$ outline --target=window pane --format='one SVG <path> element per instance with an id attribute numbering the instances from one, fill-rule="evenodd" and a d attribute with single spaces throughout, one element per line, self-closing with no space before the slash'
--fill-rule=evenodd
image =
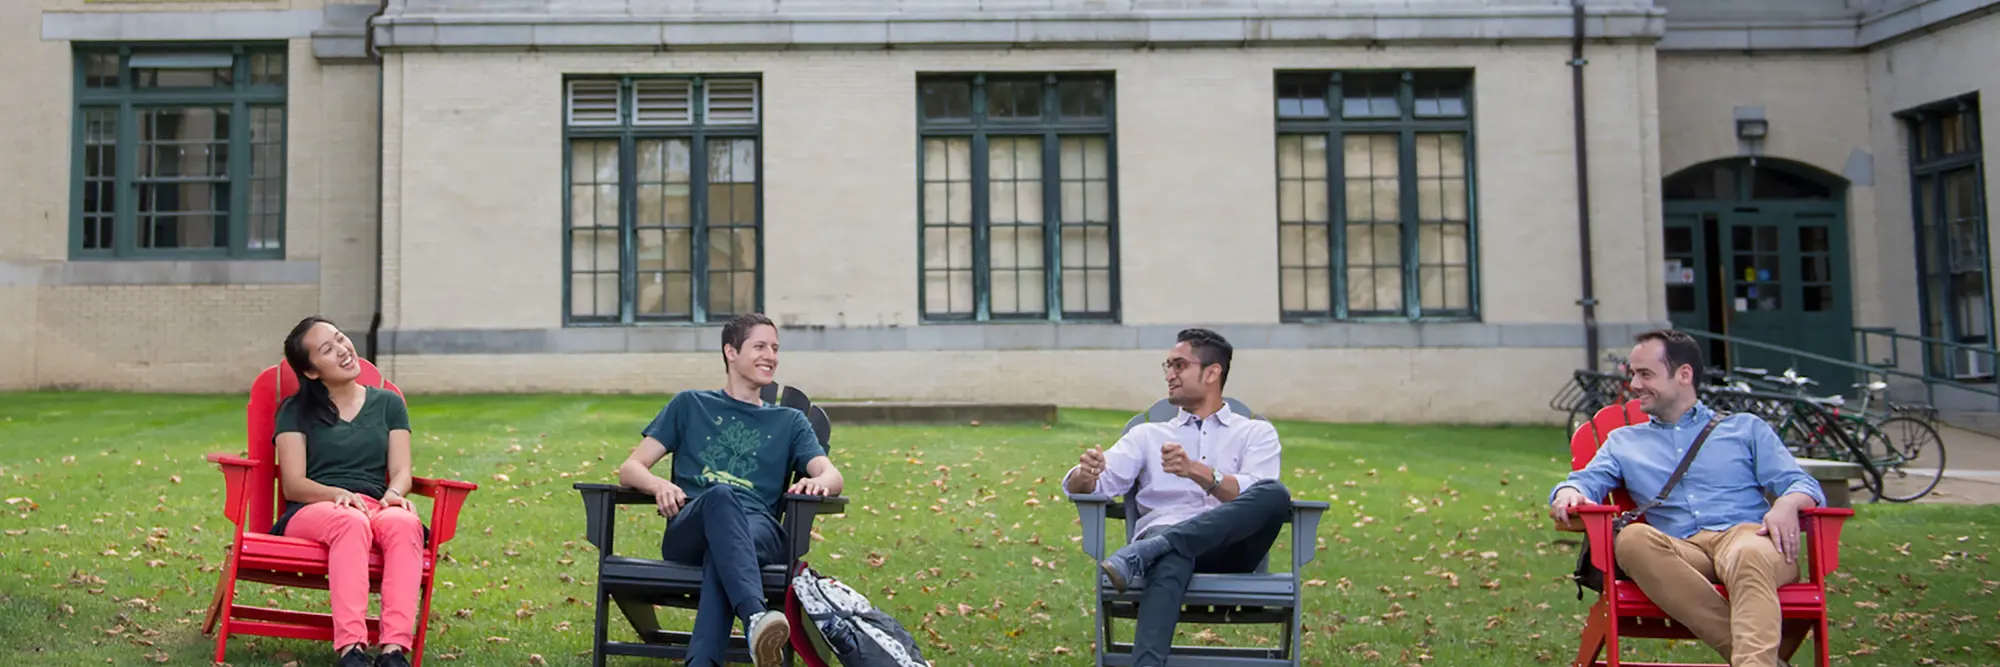
<path id="1" fill-rule="evenodd" d="M 1107 97 L 1107 86 L 1104 80 L 1063 80 L 1058 85 L 1059 107 L 1060 115 L 1066 119 L 1098 119 L 1106 117 Z"/>
<path id="2" fill-rule="evenodd" d="M 84 114 L 84 153 L 80 157 L 84 167 L 84 199 L 80 207 L 84 225 L 82 247 L 88 250 L 111 250 L 114 246 L 114 233 L 113 228 L 118 192 L 116 181 L 118 111 L 114 109 L 85 109 Z"/>
<path id="3" fill-rule="evenodd" d="M 277 249 L 282 247 L 283 176 L 284 162 L 283 142 L 285 134 L 284 109 L 276 107 L 253 107 L 250 111 L 252 151 L 250 169 L 252 177 L 248 217 L 247 247 L 253 249 Z"/>
<path id="4" fill-rule="evenodd" d="M 1110 222 L 1110 194 L 1107 175 L 1106 139 L 1102 137 L 1066 137 L 1061 140 L 1062 219 L 1064 223 Z"/>
<path id="5" fill-rule="evenodd" d="M 1087 226 L 1065 226 L 1062 231 L 1063 263 L 1063 307 L 1065 312 L 1086 313 L 1108 313 L 1110 309 L 1110 293 L 1111 240 L 1108 226 L 1091 225 Z"/>
<path id="6" fill-rule="evenodd" d="M 1277 93 L 1278 117 L 1283 118 L 1325 118 L 1328 114 L 1326 99 L 1328 84 L 1324 77 L 1293 77 L 1279 80 Z"/>
<path id="7" fill-rule="evenodd" d="M 1395 118 L 1401 116 L 1401 109 L 1397 99 L 1399 86 L 1398 76 L 1394 74 L 1350 74 L 1343 77 L 1341 85 L 1343 104 L 1342 117 L 1353 119 L 1362 118 Z"/>
<path id="8" fill-rule="evenodd" d="M 251 56 L 251 84 L 255 86 L 283 86 L 286 82 L 286 61 L 284 53 L 260 53 Z"/>
<path id="9" fill-rule="evenodd" d="M 95 89 L 116 88 L 120 86 L 120 57 L 116 54 L 90 54 L 85 57 L 85 87 Z"/>
<path id="10" fill-rule="evenodd" d="M 132 71 L 136 87 L 148 89 L 157 88 L 225 88 L 233 85 L 234 67 L 196 68 L 147 68 L 133 67 Z"/>
<path id="11" fill-rule="evenodd" d="M 227 225 L 230 206 L 230 177 L 228 155 L 230 113 L 228 109 L 200 107 L 165 107 L 141 109 L 139 113 L 139 173 L 135 180 L 138 187 L 138 248 L 226 248 L 229 242 Z"/>
<path id="12" fill-rule="evenodd" d="M 987 118 L 995 120 L 1033 120 L 1041 117 L 1042 95 L 1042 84 L 1038 81 L 989 81 L 985 87 L 987 99 Z"/>
<path id="13" fill-rule="evenodd" d="M 1399 220 L 1399 159 L 1396 149 L 1397 140 L 1395 135 L 1349 135 L 1344 138 L 1345 154 L 1344 170 L 1347 178 L 1347 215 L 1350 222 L 1377 221 L 1386 222 Z"/>
<path id="14" fill-rule="evenodd" d="M 1466 80 L 1463 75 L 1455 73 L 1420 73 L 1414 79 L 1414 112 L 1417 117 L 1434 118 L 1464 117 L 1467 112 L 1465 97 Z"/>
<path id="15" fill-rule="evenodd" d="M 928 120 L 970 120 L 971 87 L 968 81 L 931 81 L 922 84 L 920 94 L 922 101 L 923 117 Z"/>

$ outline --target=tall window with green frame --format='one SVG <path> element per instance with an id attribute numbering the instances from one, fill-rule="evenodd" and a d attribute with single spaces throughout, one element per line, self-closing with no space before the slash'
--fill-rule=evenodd
<path id="1" fill-rule="evenodd" d="M 1909 134 L 1913 201 L 1924 337 L 1993 348 L 1991 279 L 1978 100 L 1976 94 L 1934 104 L 1902 114 Z M 1966 378 L 1992 376 L 1995 371 L 1987 364 L 1990 355 L 1966 354 L 1939 347 L 1926 356 L 1931 372 Z"/>
<path id="2" fill-rule="evenodd" d="M 1280 73 L 1276 78 L 1277 180 L 1281 317 L 1287 321 L 1366 319 L 1475 319 L 1478 315 L 1477 271 L 1471 140 L 1473 128 L 1470 73 L 1459 71 L 1404 71 L 1390 72 Z"/>
<path id="3" fill-rule="evenodd" d="M 74 82 L 76 92 L 70 256 L 75 259 L 228 259 L 281 258 L 283 254 L 286 82 L 286 57 L 283 44 L 192 47 L 89 45 L 76 48 Z"/>
<path id="4" fill-rule="evenodd" d="M 1113 86 L 1109 74 L 1008 75 L 925 76 L 919 80 L 921 259 L 920 301 L 926 321 L 1050 320 L 1111 322 L 1118 318 Z"/>
<path id="5" fill-rule="evenodd" d="M 575 78 L 566 83 L 565 255 L 566 271 L 565 313 L 570 324 L 628 324 L 648 322 L 713 322 L 760 309 L 762 291 L 760 98 L 757 78 L 632 76 L 620 78 Z"/>

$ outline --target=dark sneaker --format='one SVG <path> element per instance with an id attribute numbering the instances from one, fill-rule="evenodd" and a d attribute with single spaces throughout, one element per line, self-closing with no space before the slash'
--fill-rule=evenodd
<path id="1" fill-rule="evenodd" d="M 753 662 L 756 667 L 776 667 L 783 663 L 783 652 L 789 641 L 789 622 L 782 614 L 774 611 L 765 611 L 750 617 L 748 636 Z"/>
<path id="2" fill-rule="evenodd" d="M 373 658 L 363 649 L 356 647 L 342 654 L 337 663 L 337 667 L 371 667 L 375 664 Z"/>
<path id="3" fill-rule="evenodd" d="M 1122 593 L 1126 591 L 1130 584 L 1143 577 L 1146 564 L 1139 554 L 1128 548 L 1121 548 L 1099 564 L 1101 569 L 1118 592 Z"/>
<path id="4" fill-rule="evenodd" d="M 393 652 L 385 652 L 377 656 L 374 663 L 374 667 L 411 667 L 405 651 L 395 651 Z"/>

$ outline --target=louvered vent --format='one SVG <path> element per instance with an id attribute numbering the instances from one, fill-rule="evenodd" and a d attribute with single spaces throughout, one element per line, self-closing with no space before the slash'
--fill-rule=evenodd
<path id="1" fill-rule="evenodd" d="M 692 83 L 684 80 L 642 80 L 634 83 L 636 100 L 634 123 L 642 125 L 679 125 L 692 123 Z"/>
<path id="2" fill-rule="evenodd" d="M 758 93 L 756 80 L 710 80 L 706 86 L 706 122 L 712 124 L 753 124 L 758 122 Z"/>
<path id="3" fill-rule="evenodd" d="M 620 121 L 620 98 L 618 81 L 581 80 L 570 82 L 568 100 L 568 123 L 574 125 L 617 125 Z"/>

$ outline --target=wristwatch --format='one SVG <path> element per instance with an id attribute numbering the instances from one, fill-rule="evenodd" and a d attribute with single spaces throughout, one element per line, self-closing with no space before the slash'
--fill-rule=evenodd
<path id="1" fill-rule="evenodd" d="M 1212 468 L 1212 484 L 1209 489 L 1209 493 L 1212 494 L 1219 486 L 1223 480 L 1223 474 L 1218 470 Z"/>

